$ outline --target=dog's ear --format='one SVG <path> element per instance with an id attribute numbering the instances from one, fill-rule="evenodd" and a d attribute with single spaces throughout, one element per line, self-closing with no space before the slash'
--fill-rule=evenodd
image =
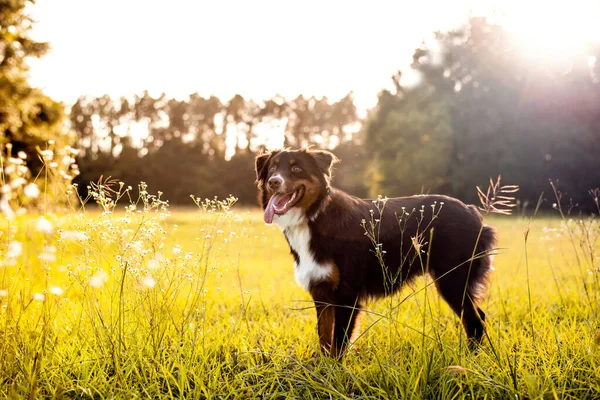
<path id="1" fill-rule="evenodd" d="M 316 162 L 322 172 L 330 178 L 332 174 L 332 169 L 333 165 L 339 162 L 339 159 L 332 153 L 328 151 L 320 150 L 309 150 L 309 154 L 314 158 Z"/>
<path id="2" fill-rule="evenodd" d="M 255 163 L 256 180 L 257 182 L 263 180 L 264 170 L 265 165 L 266 166 L 267 162 L 270 157 L 270 156 L 269 152 L 265 154 L 260 154 L 256 156 Z"/>
<path id="3" fill-rule="evenodd" d="M 266 176 L 268 162 L 271 157 L 280 151 L 273 151 L 271 152 L 263 153 L 259 153 L 256 157 L 255 162 L 256 182 L 258 183 L 264 180 Z"/>

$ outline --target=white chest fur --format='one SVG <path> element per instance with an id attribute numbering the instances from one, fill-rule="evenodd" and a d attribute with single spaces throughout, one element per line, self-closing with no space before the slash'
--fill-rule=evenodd
<path id="1" fill-rule="evenodd" d="M 309 289 L 311 282 L 319 282 L 328 278 L 332 274 L 332 269 L 331 265 L 317 263 L 310 248 L 311 233 L 306 219 L 299 209 L 293 208 L 285 214 L 281 216 L 275 216 L 274 221 L 284 232 L 292 250 L 294 250 L 298 256 L 298 263 L 295 263 L 295 279 L 300 286 L 307 290 Z"/>

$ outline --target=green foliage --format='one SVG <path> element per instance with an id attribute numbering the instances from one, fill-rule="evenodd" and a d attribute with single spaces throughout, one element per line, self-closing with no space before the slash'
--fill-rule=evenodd
<path id="1" fill-rule="evenodd" d="M 37 200 L 29 198 L 23 192 L 23 188 L 41 175 L 45 175 L 43 193 L 44 204 L 55 199 L 56 190 L 55 186 L 68 186 L 75 173 L 72 156 L 68 147 L 73 141 L 74 137 L 64 126 L 64 110 L 61 104 L 44 95 L 40 90 L 30 87 L 27 82 L 27 57 L 41 57 L 48 48 L 47 44 L 34 41 L 29 37 L 32 21 L 25 13 L 28 0 L 1 0 L 0 5 L 0 149 L 2 160 L 2 170 L 1 183 L 5 189 L 3 195 L 3 211 L 23 205 L 34 204 Z M 40 155 L 41 150 L 49 150 L 53 153 L 52 157 Z M 53 161 L 56 165 L 49 166 Z"/>
<path id="2" fill-rule="evenodd" d="M 412 90 L 394 95 L 387 91 L 381 92 L 375 117 L 370 120 L 365 128 L 365 139 L 372 162 L 371 169 L 371 197 L 384 192 L 396 196 L 427 192 L 438 192 L 444 185 L 450 162 L 450 150 L 452 146 L 452 134 L 450 116 L 443 98 L 431 88 L 421 86 Z"/>
<path id="3" fill-rule="evenodd" d="M 398 75 L 393 77 L 397 91 L 395 95 L 385 91 L 380 96 L 378 106 L 365 125 L 366 141 L 372 161 L 371 169 L 378 175 L 371 185 L 372 193 L 391 195 L 417 193 L 421 184 L 427 189 L 438 189 L 469 202 L 476 202 L 474 187 L 485 183 L 490 176 L 502 175 L 505 181 L 521 186 L 520 198 L 534 204 L 541 192 L 549 190 L 548 179 L 559 179 L 576 203 L 584 203 L 593 210 L 587 191 L 597 186 L 600 179 L 597 157 L 600 152 L 600 136 L 597 131 L 600 114 L 600 82 L 597 74 L 598 62 L 590 63 L 591 57 L 600 54 L 598 47 L 591 47 L 572 62 L 571 68 L 566 71 L 526 54 L 515 53 L 518 40 L 502 27 L 480 18 L 474 18 L 458 30 L 436 34 L 435 43 L 418 48 L 414 53 L 412 67 L 422 78 L 417 88 L 402 88 Z M 429 158 L 418 155 L 424 137 L 431 137 L 434 144 L 427 151 Z M 408 164 L 409 171 L 403 170 L 400 178 L 400 160 L 394 165 L 394 153 Z"/>

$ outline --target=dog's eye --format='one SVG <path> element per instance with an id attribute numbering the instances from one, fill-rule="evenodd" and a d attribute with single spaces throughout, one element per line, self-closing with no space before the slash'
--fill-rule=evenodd
<path id="1" fill-rule="evenodd" d="M 297 173 L 302 172 L 302 168 L 300 166 L 296 165 L 294 165 L 293 167 L 292 165 L 291 171 Z"/>
<path id="2" fill-rule="evenodd" d="M 275 171 L 276 167 L 277 166 L 274 165 L 270 166 L 268 171 L 272 173 L 273 172 Z"/>

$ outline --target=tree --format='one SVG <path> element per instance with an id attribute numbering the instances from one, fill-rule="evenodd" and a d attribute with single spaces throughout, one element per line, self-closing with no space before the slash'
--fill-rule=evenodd
<path id="1" fill-rule="evenodd" d="M 517 39 L 501 26 L 489 22 L 484 18 L 472 18 L 465 25 L 454 31 L 436 34 L 434 46 L 424 45 L 414 52 L 412 67 L 421 77 L 421 83 L 414 89 L 401 88 L 398 74 L 394 78 L 397 93 L 382 92 L 378 106 L 365 128 L 373 170 L 380 174 L 371 186 L 372 192 L 391 185 L 415 192 L 415 186 L 406 185 L 406 179 L 421 181 L 428 187 L 441 173 L 439 190 L 470 202 L 477 202 L 475 186 L 485 184 L 489 178 L 502 174 L 503 181 L 521 185 L 520 197 L 535 203 L 541 192 L 549 192 L 548 179 L 560 178 L 570 197 L 581 203 L 588 199 L 587 191 L 600 183 L 597 155 L 600 151 L 600 84 L 595 63 L 590 62 L 590 56 L 598 53 L 598 49 L 591 49 L 572 61 L 572 67 L 568 71 L 553 69 L 552 65 L 529 54 L 515 53 Z M 433 148 L 427 150 L 429 158 L 419 152 L 419 139 L 428 136 L 434 140 Z M 404 158 L 392 168 L 394 155 Z"/>
<path id="2" fill-rule="evenodd" d="M 370 196 L 382 195 L 391 196 L 407 195 L 425 192 L 438 192 L 444 185 L 449 164 L 452 138 L 451 120 L 445 99 L 431 87 L 423 85 L 411 90 L 403 90 L 395 94 L 385 90 L 380 94 L 377 109 L 364 127 L 366 147 L 372 161 L 370 168 Z"/>
<path id="3" fill-rule="evenodd" d="M 244 203 L 256 203 L 253 166 L 255 153 L 263 148 L 273 134 L 282 134 L 290 117 L 295 121 L 287 126 L 288 132 L 299 132 L 295 138 L 306 145 L 318 142 L 321 146 L 331 148 L 337 145 L 346 162 L 341 167 L 345 172 L 336 179 L 336 184 L 357 194 L 365 194 L 364 171 L 365 154 L 360 147 L 350 145 L 358 119 L 351 94 L 336 102 L 315 98 L 287 101 L 279 96 L 260 102 L 237 95 L 224 102 L 214 96 L 207 98 L 194 94 L 182 100 L 165 97 L 154 98 L 145 92 L 130 102 L 126 99 L 111 99 L 107 96 L 96 98 L 81 97 L 71 108 L 71 123 L 78 136 L 78 144 L 81 150 L 78 160 L 82 173 L 77 180 L 83 197 L 89 181 L 96 181 L 102 176 L 112 176 L 133 186 L 142 180 L 164 193 L 164 198 L 175 203 L 190 203 L 189 194 L 205 197 L 235 195 Z M 296 107 L 297 103 L 306 105 L 307 109 Z M 298 111 L 304 119 L 294 118 Z M 140 127 L 148 132 L 140 135 Z M 298 126 L 294 125 L 298 120 L 303 127 Z"/>
<path id="4" fill-rule="evenodd" d="M 68 185 L 76 172 L 76 167 L 69 147 L 75 138 L 72 133 L 64 129 L 64 109 L 62 104 L 53 100 L 37 89 L 30 87 L 27 81 L 28 68 L 26 62 L 28 57 L 40 57 L 48 50 L 48 44 L 32 40 L 29 35 L 33 22 L 25 13 L 26 4 L 34 0 L 0 0 L 0 145 L 3 164 L 2 185 L 12 190 L 3 193 L 2 202 L 4 212 L 9 213 L 14 208 L 22 205 L 35 204 L 42 198 L 47 205 L 47 200 L 57 194 Z M 41 196 L 37 196 L 38 192 L 31 185 L 44 168 L 48 176 L 41 191 Z"/>

